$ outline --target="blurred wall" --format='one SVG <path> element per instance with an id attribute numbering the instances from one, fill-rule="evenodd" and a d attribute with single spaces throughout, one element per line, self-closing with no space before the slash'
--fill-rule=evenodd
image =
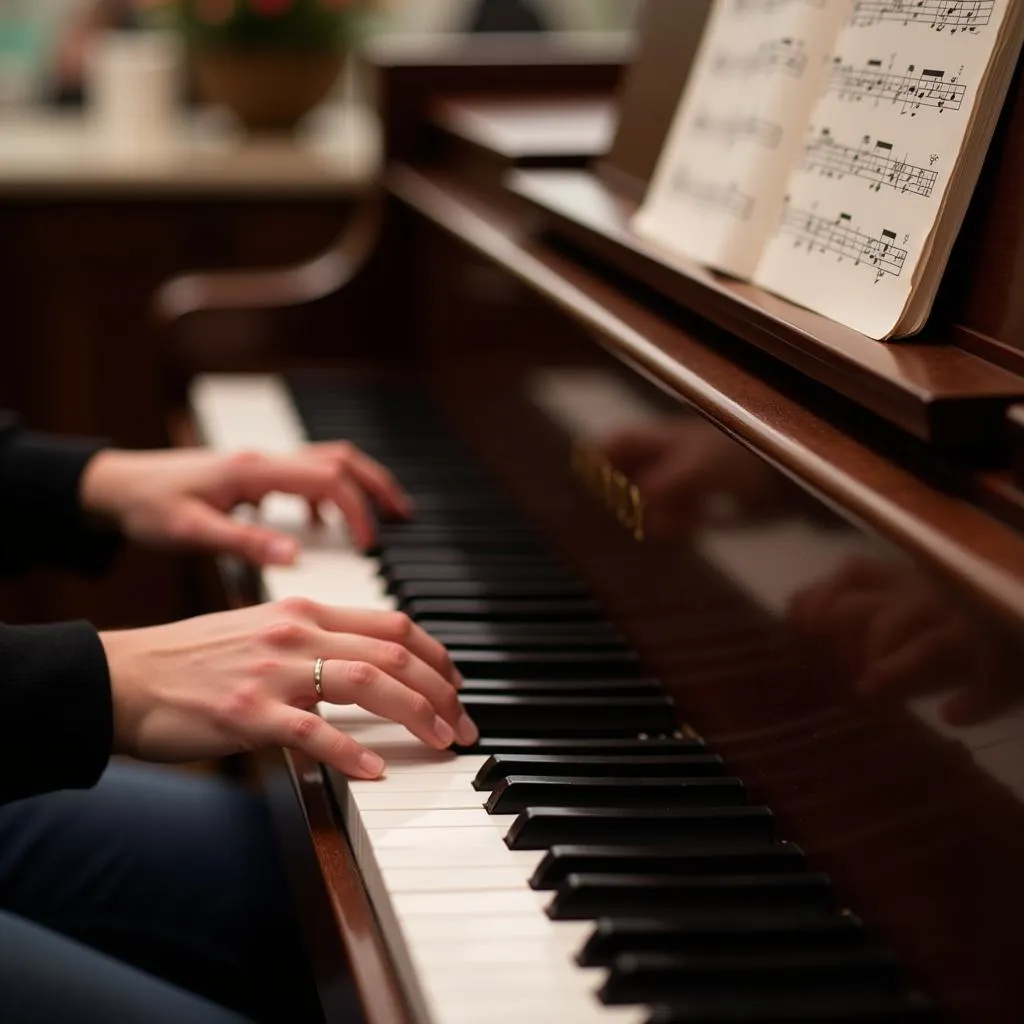
<path id="1" fill-rule="evenodd" d="M 529 0 L 530 4 L 556 31 L 593 31 L 626 29 L 632 24 L 640 0 Z M 468 24 L 480 0 L 385 0 L 383 5 L 387 13 L 389 27 L 391 31 L 412 33 L 457 31 Z"/>

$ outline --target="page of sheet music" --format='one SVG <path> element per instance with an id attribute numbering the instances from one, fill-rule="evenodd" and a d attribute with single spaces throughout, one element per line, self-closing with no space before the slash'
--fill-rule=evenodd
<path id="1" fill-rule="evenodd" d="M 765 242 L 777 223 L 786 177 L 799 156 L 804 126 L 827 73 L 827 59 L 854 0 L 716 0 L 696 60 L 642 207 L 634 222 L 635 231 L 664 248 L 741 277 L 752 275 Z"/>
<path id="2" fill-rule="evenodd" d="M 891 335 L 907 304 L 945 194 L 1009 0 L 857 0 L 829 61 L 829 78 L 810 116 L 801 159 L 785 187 L 786 199 L 779 221 L 753 278 L 758 284 L 877 339 Z"/>

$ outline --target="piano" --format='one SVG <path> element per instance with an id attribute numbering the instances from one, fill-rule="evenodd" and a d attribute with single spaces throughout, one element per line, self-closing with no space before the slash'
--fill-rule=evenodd
<path id="1" fill-rule="evenodd" d="M 305 537 L 300 564 L 253 573 L 224 566 L 234 601 L 292 596 L 404 611 L 447 643 L 467 680 L 464 700 L 483 732 L 477 747 L 438 754 L 358 708 L 321 707 L 324 716 L 385 756 L 388 774 L 378 782 L 349 781 L 293 753 L 274 760 L 266 779 L 328 1020 L 347 962 L 370 1024 L 723 1024 L 928 1021 L 1016 1024 L 1024 1018 L 1019 936 L 1024 917 L 1024 471 L 1024 362 L 1020 161 L 1024 152 L 1024 90 L 1012 95 L 935 314 L 922 338 L 886 345 L 640 244 L 627 228 L 684 78 L 677 56 L 688 51 L 707 5 L 650 0 L 635 51 L 613 95 L 616 61 L 515 40 L 441 56 L 375 55 L 389 155 L 379 238 L 349 275 L 353 311 L 324 294 L 253 360 L 224 361 L 191 379 L 190 412 L 201 438 L 217 448 L 286 451 L 310 441 L 347 438 L 393 467 L 418 509 L 411 524 L 382 522 L 376 551 L 356 552 L 337 521 L 310 533 L 300 504 L 275 496 L 260 513 Z M 607 152 L 589 151 L 585 130 L 542 157 L 552 112 L 593 111 L 612 100 L 620 118 Z M 191 306 L 175 332 L 268 305 L 260 288 L 247 300 L 236 276 L 229 306 Z"/>

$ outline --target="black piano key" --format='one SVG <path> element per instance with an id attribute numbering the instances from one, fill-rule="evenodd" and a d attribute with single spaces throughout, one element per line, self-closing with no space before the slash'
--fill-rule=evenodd
<path id="1" fill-rule="evenodd" d="M 396 589 L 401 583 L 428 582 L 475 581 L 482 583 L 527 582 L 537 581 L 546 584 L 560 582 L 572 587 L 571 579 L 561 568 L 549 565 L 525 562 L 514 565 L 476 565 L 459 563 L 441 564 L 428 563 L 416 565 L 406 564 L 382 566 L 382 576 Z"/>
<path id="2" fill-rule="evenodd" d="M 665 693 L 657 680 L 624 678 L 611 680 L 566 680 L 532 679 L 503 680 L 497 679 L 466 679 L 461 693 L 465 695 L 548 696 L 587 696 L 598 701 L 614 696 L 660 696 Z"/>
<path id="3" fill-rule="evenodd" d="M 828 911 L 831 907 L 831 885 L 828 877 L 820 873 L 803 871 L 745 875 L 700 875 L 696 876 L 637 874 L 581 874 L 568 876 L 556 891 L 546 913 L 554 920 L 583 920 L 616 915 L 624 916 L 641 912 L 647 907 L 656 906 L 660 915 L 697 910 L 749 909 L 759 907 Z"/>
<path id="4" fill-rule="evenodd" d="M 436 628 L 428 631 L 440 642 L 451 650 L 488 651 L 529 651 L 546 654 L 552 652 L 594 654 L 599 652 L 616 655 L 620 659 L 635 663 L 637 659 L 633 652 L 618 639 L 598 636 L 514 635 L 503 637 L 498 633 L 488 636 L 480 632 L 461 630 L 456 624 L 451 624 L 452 628 Z"/>
<path id="5" fill-rule="evenodd" d="M 524 554 L 514 551 L 469 551 L 456 545 L 450 546 L 435 545 L 418 547 L 412 546 L 398 546 L 381 553 L 379 560 L 383 568 L 400 568 L 405 565 L 456 564 L 484 567 L 496 567 L 520 564 L 524 561 Z M 561 564 L 546 553 L 539 553 L 531 556 L 525 556 L 525 560 L 533 564 L 556 565 Z"/>
<path id="6" fill-rule="evenodd" d="M 464 677 L 485 678 L 542 678 L 633 677 L 644 674 L 643 667 L 635 654 L 629 650 L 496 650 L 450 646 L 449 651 L 453 661 Z M 674 718 L 671 713 L 661 716 L 666 728 L 674 728 Z M 670 698 L 664 697 L 661 701 L 671 709 Z M 636 698 L 650 700 L 652 708 L 658 702 L 653 698 Z"/>
<path id="7" fill-rule="evenodd" d="M 509 776 L 499 782 L 483 805 L 488 814 L 517 814 L 529 807 L 623 807 L 720 806 L 743 804 L 747 796 L 740 779 L 728 777 L 706 778 L 642 778 Z"/>
<path id="8" fill-rule="evenodd" d="M 599 755 L 494 754 L 479 769 L 472 786 L 478 791 L 490 791 L 506 777 L 516 775 L 565 776 L 583 775 L 593 777 L 633 777 L 666 776 L 687 777 L 716 776 L 724 774 L 724 767 L 721 757 L 712 754 L 659 756 L 653 755 L 625 756 Z"/>
<path id="9" fill-rule="evenodd" d="M 537 601 L 510 599 L 466 598 L 459 599 L 441 598 L 416 598 L 404 602 L 403 608 L 413 619 L 450 620 L 456 621 L 471 620 L 491 622 L 513 622 L 543 618 L 552 621 L 601 621 L 603 617 L 599 607 L 592 599 L 586 597 Z"/>
<path id="10" fill-rule="evenodd" d="M 510 638 L 538 638 L 561 640 L 597 640 L 624 644 L 625 640 L 618 631 L 606 623 L 599 620 L 567 621 L 549 621 L 533 620 L 505 622 L 496 622 L 467 620 L 453 621 L 420 617 L 419 622 L 424 629 L 432 633 L 448 632 L 481 637 L 488 642 L 504 640 Z"/>
<path id="11" fill-rule="evenodd" d="M 531 527 L 490 524 L 472 525 L 466 524 L 456 525 L 449 523 L 421 523 L 415 520 L 398 524 L 381 524 L 378 530 L 378 540 L 382 548 L 405 545 L 454 545 L 467 550 L 482 547 L 495 550 L 508 550 L 510 546 L 517 545 L 542 553 L 543 547 L 535 531 Z"/>
<path id="12" fill-rule="evenodd" d="M 731 807 L 618 809 L 596 808 L 530 808 L 522 812 L 512 824 L 505 838 L 506 845 L 513 850 L 543 850 L 558 844 L 632 845 L 657 842 L 720 841 L 725 838 L 746 839 L 763 843 L 773 833 L 773 816 L 766 807 L 754 805 Z"/>
<path id="13" fill-rule="evenodd" d="M 414 501 L 414 515 L 417 522 L 425 521 L 428 516 L 453 514 L 464 515 L 474 515 L 485 520 L 492 516 L 500 520 L 506 521 L 513 515 L 520 521 L 509 502 L 492 490 L 472 489 L 468 487 L 464 490 L 460 488 L 446 492 L 424 487 L 407 489 Z"/>
<path id="14" fill-rule="evenodd" d="M 543 736 L 631 737 L 641 733 L 654 734 L 671 732 L 674 728 L 674 706 L 667 696 L 648 696 L 606 697 L 599 701 L 586 697 L 560 696 L 511 696 L 480 694 L 466 694 L 462 698 L 465 709 L 483 734 Z M 471 674 L 456 652 L 452 652 L 454 663 L 466 674 Z"/>
<path id="15" fill-rule="evenodd" d="M 723 996 L 689 995 L 685 998 L 677 997 L 670 1003 L 655 1006 L 644 1024 L 922 1024 L 936 1020 L 934 1007 L 923 994 L 912 991 L 893 993 L 845 993 L 841 999 L 820 992 L 779 994 L 762 992 L 751 994 L 735 992 Z"/>
<path id="16" fill-rule="evenodd" d="M 513 737 L 496 735 L 482 737 L 472 748 L 464 748 L 466 753 L 490 755 L 504 753 L 513 754 L 568 755 L 631 756 L 636 755 L 661 756 L 694 755 L 708 753 L 703 739 L 695 737 L 670 736 L 664 737 L 601 738 L 559 737 Z"/>
<path id="17" fill-rule="evenodd" d="M 402 602 L 428 598 L 473 599 L 496 600 L 515 599 L 525 601 L 561 600 L 587 597 L 586 589 L 580 584 L 557 581 L 508 581 L 480 582 L 473 580 L 453 580 L 436 582 L 420 581 L 399 584 L 394 587 L 395 596 Z"/>
<path id="18" fill-rule="evenodd" d="M 769 950 L 810 951 L 859 948 L 867 942 L 862 922 L 850 913 L 809 917 L 805 912 L 783 913 L 774 908 L 767 913 L 720 913 L 712 920 L 695 920 L 693 915 L 657 915 L 655 908 L 646 910 L 643 917 L 611 917 L 601 919 L 577 956 L 578 964 L 589 967 L 608 966 L 621 954 L 629 952 L 674 952 L 678 953 L 743 952 Z"/>
<path id="19" fill-rule="evenodd" d="M 899 984 L 895 960 L 891 953 L 873 948 L 822 952 L 778 952 L 731 954 L 626 954 L 616 960 L 598 994 L 604 1004 L 650 1003 L 703 991 L 726 993 L 740 990 L 749 997 L 755 989 L 766 993 L 788 991 L 794 994 L 827 993 L 839 1003 L 848 995 L 883 995 L 898 992 Z"/>
<path id="20" fill-rule="evenodd" d="M 494 552 L 510 553 L 517 552 L 529 557 L 542 557 L 546 553 L 535 534 L 521 532 L 477 532 L 445 527 L 418 525 L 414 522 L 399 524 L 380 524 L 378 536 L 378 552 L 395 555 L 407 548 L 417 548 L 427 545 L 443 547 L 455 546 L 469 556 Z"/>
<path id="21" fill-rule="evenodd" d="M 453 531 L 467 535 L 488 536 L 500 534 L 536 536 L 534 530 L 515 514 L 493 512 L 487 513 L 453 508 L 447 511 L 439 509 L 429 512 L 416 511 L 411 519 L 384 522 L 381 527 L 389 531 L 381 534 L 383 539 L 398 531 L 404 534 L 421 530 L 437 529 Z"/>
<path id="22" fill-rule="evenodd" d="M 530 878 L 530 886 L 537 890 L 557 889 L 570 875 L 591 874 L 642 874 L 663 875 L 738 874 L 743 875 L 798 871 L 806 867 L 803 851 L 793 844 L 784 842 L 775 844 L 735 846 L 728 845 L 693 847 L 682 844 L 643 846 L 555 846 L 549 850 Z"/>

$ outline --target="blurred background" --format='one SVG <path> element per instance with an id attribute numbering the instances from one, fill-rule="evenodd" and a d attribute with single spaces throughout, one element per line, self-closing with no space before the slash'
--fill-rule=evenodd
<path id="1" fill-rule="evenodd" d="M 157 0 L 0 0 L 0 104 L 75 102 L 81 99 L 84 73 L 90 55 L 103 33 L 111 29 L 129 30 L 152 27 L 154 10 L 167 5 Z M 370 31 L 377 35 L 445 34 L 472 31 L 513 31 L 586 32 L 623 31 L 632 24 L 638 0 L 375 0 L 370 6 Z M 234 0 L 198 0 L 193 6 L 219 12 L 234 7 Z M 236 0 L 240 6 L 250 0 Z"/>
<path id="2" fill-rule="evenodd" d="M 372 68 L 382 52 L 442 52 L 482 38 L 599 50 L 627 47 L 638 4 L 633 0 L 0 0 L 0 407 L 15 408 L 35 428 L 107 438 L 124 447 L 154 447 L 169 443 L 167 392 L 179 357 L 155 313 L 155 298 L 168 282 L 195 271 L 251 270 L 302 264 L 332 250 L 380 179 L 382 146 Z M 0 588 L 0 620 L 35 621 L 87 616 L 102 627 L 139 625 L 188 614 L 196 605 L 193 574 L 180 560 L 132 553 L 104 587 L 44 574 L 9 599 Z M 203 350 L 213 369 L 233 344 L 227 328 Z"/>

